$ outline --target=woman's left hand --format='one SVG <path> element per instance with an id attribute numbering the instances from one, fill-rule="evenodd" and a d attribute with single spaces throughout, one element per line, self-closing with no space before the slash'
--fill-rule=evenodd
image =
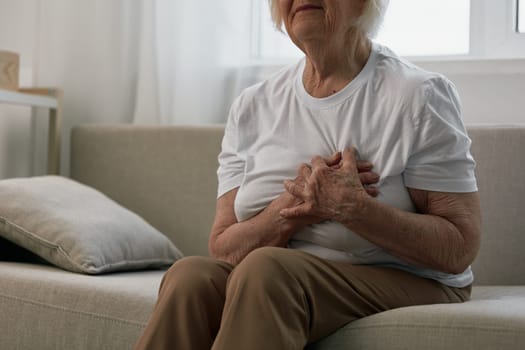
<path id="1" fill-rule="evenodd" d="M 311 167 L 303 166 L 300 170 L 300 174 L 304 182 L 300 184 L 293 180 L 285 181 L 285 189 L 302 202 L 291 208 L 282 209 L 279 214 L 286 218 L 293 218 L 303 216 L 314 216 L 326 220 L 341 221 L 344 217 L 347 221 L 359 204 L 370 198 L 362 184 L 358 172 L 354 148 L 346 148 L 343 153 L 340 167 L 329 166 L 322 157 L 317 156 L 312 159 Z"/>

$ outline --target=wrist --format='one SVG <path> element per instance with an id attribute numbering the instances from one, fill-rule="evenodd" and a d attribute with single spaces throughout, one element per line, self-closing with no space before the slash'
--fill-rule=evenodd
<path id="1" fill-rule="evenodd" d="M 275 242 L 278 242 L 277 245 L 281 246 L 285 246 L 292 235 L 300 229 L 299 225 L 295 220 L 291 220 L 281 216 L 280 211 L 290 205 L 288 198 L 282 195 L 272 201 L 265 211 L 267 216 L 272 224 L 270 227 L 272 227 L 271 232 L 273 232 Z"/>
<path id="2" fill-rule="evenodd" d="M 361 223 L 365 221 L 368 215 L 371 211 L 374 199 L 365 192 L 363 194 L 359 194 L 349 202 L 342 205 L 337 211 L 333 220 L 338 222 L 349 228 L 349 229 L 353 229 Z"/>

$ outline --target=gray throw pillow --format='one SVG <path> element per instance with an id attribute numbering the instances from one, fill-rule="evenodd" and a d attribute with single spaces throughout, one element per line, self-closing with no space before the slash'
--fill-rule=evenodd
<path id="1" fill-rule="evenodd" d="M 60 268 L 79 273 L 96 274 L 117 271 L 164 267 L 182 257 L 182 253 L 161 233 L 136 214 L 126 209 L 96 190 L 67 178 L 58 176 L 44 176 L 38 177 L 0 180 L 0 236 L 32 252 Z"/>

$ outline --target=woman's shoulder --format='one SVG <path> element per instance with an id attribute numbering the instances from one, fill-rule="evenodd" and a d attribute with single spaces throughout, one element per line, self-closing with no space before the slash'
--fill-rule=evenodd
<path id="1" fill-rule="evenodd" d="M 459 118 L 461 108 L 459 95 L 455 86 L 449 79 L 442 74 L 422 68 L 397 55 L 389 49 L 383 46 L 378 46 L 377 61 L 374 77 L 374 90 L 378 96 L 388 96 L 387 100 L 398 106 L 403 106 L 403 111 L 408 112 L 404 117 L 411 119 L 414 125 L 419 125 L 422 118 L 430 119 L 437 118 L 455 120 Z"/>
<path id="2" fill-rule="evenodd" d="M 303 64 L 304 64 L 302 60 L 301 61 L 291 64 L 285 66 L 279 65 L 264 67 L 257 73 L 262 79 L 262 80 L 244 89 L 239 95 L 239 99 L 246 103 L 254 102 L 255 100 L 276 98 L 280 96 L 282 98 L 287 90 L 293 89 L 293 85 L 299 71 Z"/>
<path id="3" fill-rule="evenodd" d="M 425 69 L 411 62 L 404 58 L 399 56 L 387 47 L 376 43 L 377 51 L 376 80 L 380 80 L 384 84 L 390 84 L 397 91 L 409 94 L 412 93 L 423 92 L 429 88 L 435 87 L 437 88 L 452 85 L 449 79 L 440 73 Z"/>

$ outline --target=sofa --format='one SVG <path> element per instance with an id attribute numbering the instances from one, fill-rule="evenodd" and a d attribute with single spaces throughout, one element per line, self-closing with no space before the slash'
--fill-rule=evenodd
<path id="1" fill-rule="evenodd" d="M 483 234 L 481 250 L 473 266 L 475 278 L 471 301 L 461 304 L 428 305 L 395 309 L 355 321 L 315 344 L 308 345 L 308 349 L 363 349 L 390 350 L 413 349 L 461 349 L 484 350 L 525 349 L 525 157 L 525 126 L 467 126 L 472 141 L 472 152 L 477 162 L 477 175 L 482 204 Z M 77 127 L 72 130 L 70 156 L 71 160 L 70 177 L 105 194 L 123 206 L 138 214 L 165 235 L 186 255 L 207 255 L 207 239 L 215 212 L 217 156 L 223 132 L 223 126 L 165 126 L 87 125 Z M 21 349 L 131 349 L 146 324 L 156 300 L 158 288 L 164 269 L 111 273 L 94 276 L 69 272 L 22 255 L 0 262 L 0 350 Z"/>

